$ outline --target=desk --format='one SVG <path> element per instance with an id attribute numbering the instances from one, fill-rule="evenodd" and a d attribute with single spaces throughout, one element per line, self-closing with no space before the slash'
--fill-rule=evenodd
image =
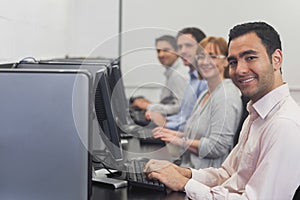
<path id="1" fill-rule="evenodd" d="M 140 188 L 123 188 L 115 189 L 110 186 L 104 184 L 98 183 L 93 183 L 92 190 L 92 195 L 91 200 L 131 200 L 129 199 L 136 200 L 157 200 L 184 200 L 186 195 L 184 193 L 180 192 L 171 192 L 167 194 L 164 193 L 160 191 L 146 189 Z"/>
<path id="2" fill-rule="evenodd" d="M 171 192 L 167 194 L 163 192 L 159 191 L 146 189 L 142 188 L 133 187 L 133 188 L 128 187 L 116 189 L 109 185 L 98 183 L 92 182 L 92 195 L 91 200 L 104 200 L 108 199 L 119 200 L 128 200 L 132 199 L 139 200 L 139 199 L 148 200 L 164 199 L 169 200 L 181 200 L 185 199 L 185 194 L 181 192 Z M 128 143 L 123 145 L 124 153 L 127 158 L 131 158 L 143 156 L 160 159 L 175 159 L 170 155 L 169 155 L 165 147 L 159 145 L 147 144 L 141 144 L 136 138 L 128 139 Z"/>

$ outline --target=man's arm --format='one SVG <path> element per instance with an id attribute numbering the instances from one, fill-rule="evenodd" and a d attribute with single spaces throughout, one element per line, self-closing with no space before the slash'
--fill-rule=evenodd
<path id="1" fill-rule="evenodd" d="M 222 167 L 227 170 L 209 168 L 204 170 L 192 170 L 192 179 L 187 182 L 185 189 L 187 196 L 192 199 L 216 199 L 220 198 L 226 200 L 245 199 L 292 199 L 293 196 L 299 184 L 300 170 L 300 160 L 298 158 L 300 154 L 299 143 L 300 139 L 299 128 L 295 123 L 285 119 L 281 119 L 274 122 L 268 129 L 263 136 L 257 156 L 257 162 L 249 179 L 243 189 L 243 193 L 232 192 L 228 190 L 228 186 L 237 185 L 237 180 L 231 180 L 231 184 L 227 183 L 225 188 L 221 183 L 219 183 L 212 180 L 226 180 L 226 175 L 230 179 L 234 179 L 231 175 L 243 172 L 236 172 L 232 167 L 235 159 L 235 155 L 238 149 L 234 147 L 233 151 L 225 161 Z M 249 157 L 248 162 L 255 158 Z M 223 177 L 221 179 L 216 177 Z M 247 165 L 247 163 L 242 164 Z"/>

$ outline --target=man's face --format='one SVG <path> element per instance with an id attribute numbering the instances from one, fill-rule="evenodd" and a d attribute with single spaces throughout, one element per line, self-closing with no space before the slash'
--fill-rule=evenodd
<path id="1" fill-rule="evenodd" d="M 196 52 L 198 47 L 198 44 L 195 38 L 190 34 L 185 34 L 181 35 L 177 38 L 178 52 L 182 59 L 184 64 L 187 66 L 190 66 L 194 64 Z"/>
<path id="2" fill-rule="evenodd" d="M 178 57 L 178 55 L 176 53 L 174 48 L 166 41 L 158 41 L 156 45 L 157 55 L 158 59 L 162 65 L 167 66 L 172 66 L 172 65 L 176 60 Z"/>
<path id="3" fill-rule="evenodd" d="M 233 81 L 241 91 L 243 95 L 248 97 L 255 102 L 273 89 L 275 88 L 275 77 L 273 64 L 271 62 L 266 50 L 259 37 L 254 33 L 248 33 L 232 40 L 229 46 L 229 50 L 228 59 L 230 70 L 230 76 Z"/>

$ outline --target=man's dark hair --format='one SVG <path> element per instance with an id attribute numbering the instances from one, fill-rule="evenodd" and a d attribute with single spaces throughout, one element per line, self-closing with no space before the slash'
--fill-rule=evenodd
<path id="1" fill-rule="evenodd" d="M 205 33 L 198 28 L 194 27 L 188 27 L 186 28 L 185 28 L 179 31 L 176 37 L 177 38 L 181 35 L 186 34 L 190 34 L 195 38 L 198 43 L 203 39 L 206 37 Z"/>
<path id="2" fill-rule="evenodd" d="M 165 41 L 169 43 L 174 49 L 176 52 L 178 48 L 177 45 L 176 38 L 174 36 L 168 35 L 164 35 L 160 37 L 155 39 L 155 44 L 156 44 L 160 41 Z"/>
<path id="3" fill-rule="evenodd" d="M 273 53 L 276 49 L 282 50 L 280 37 L 278 33 L 273 27 L 268 24 L 264 22 L 251 22 L 247 23 L 241 24 L 235 26 L 230 30 L 229 34 L 229 38 L 228 47 L 230 44 L 231 40 L 232 40 L 238 37 L 251 32 L 256 33 L 257 36 L 261 39 L 262 43 L 265 47 L 268 55 L 269 55 L 270 60 Z"/>

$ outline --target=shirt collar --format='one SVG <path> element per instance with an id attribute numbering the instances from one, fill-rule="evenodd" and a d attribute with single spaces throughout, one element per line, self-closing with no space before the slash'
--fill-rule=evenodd
<path id="1" fill-rule="evenodd" d="M 194 70 L 190 71 L 189 72 L 191 79 L 198 79 L 198 72 L 195 68 Z"/>
<path id="2" fill-rule="evenodd" d="M 271 91 L 256 102 L 252 105 L 254 109 L 263 120 L 273 108 L 274 107 L 283 99 L 290 95 L 288 84 L 284 84 L 280 86 Z M 251 102 L 247 105 L 250 106 L 251 106 L 252 102 L 250 101 Z"/>

